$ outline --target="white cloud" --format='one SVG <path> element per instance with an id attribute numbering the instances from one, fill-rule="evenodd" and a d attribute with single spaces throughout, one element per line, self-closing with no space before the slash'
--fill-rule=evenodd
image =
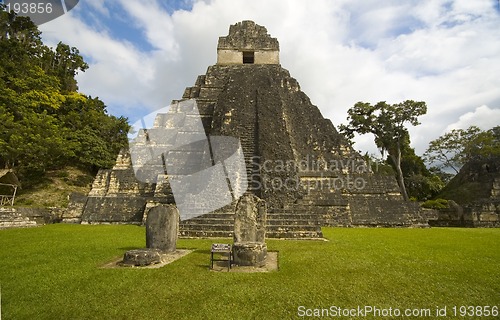
<path id="1" fill-rule="evenodd" d="M 500 125 L 500 108 L 493 109 L 485 105 L 476 108 L 474 111 L 468 112 L 460 116 L 458 121 L 447 126 L 445 132 L 450 131 L 454 129 L 466 129 L 473 125 L 478 127 L 483 130 L 487 130 Z"/>
<path id="2" fill-rule="evenodd" d="M 149 43 L 164 52 L 169 54 L 169 59 L 178 60 L 178 44 L 173 34 L 174 25 L 171 18 L 166 11 L 164 11 L 157 1 L 153 0 L 134 1 L 124 0 L 119 0 L 120 3 L 125 9 L 134 22 L 139 28 L 143 29 Z"/>
<path id="3" fill-rule="evenodd" d="M 111 16 L 110 15 L 109 9 L 107 8 L 105 4 L 105 0 L 91 0 L 93 1 L 89 1 L 88 4 L 90 6 L 94 9 L 99 13 L 107 17 Z"/>
<path id="4" fill-rule="evenodd" d="M 346 121 L 347 110 L 358 101 L 377 102 L 382 100 L 394 103 L 409 99 L 427 101 L 429 113 L 422 118 L 422 125 L 410 129 L 413 144 L 419 154 L 424 151 L 429 141 L 436 138 L 452 125 L 466 122 L 469 112 L 478 118 L 483 114 L 480 106 L 500 106 L 500 58 L 500 19 L 493 2 L 486 0 L 460 0 L 388 1 L 341 1 L 319 0 L 312 2 L 300 0 L 216 0 L 195 2 L 191 11 L 179 10 L 170 15 L 154 0 L 137 2 L 122 0 L 106 0 L 92 4 L 96 14 L 105 13 L 107 3 L 122 7 L 131 26 L 138 28 L 152 48 L 144 48 L 138 43 L 114 38 L 108 34 L 111 26 L 98 24 L 87 25 L 73 12 L 42 26 L 44 38 L 56 43 L 60 40 L 78 48 L 83 54 L 91 59 L 91 68 L 79 77 L 80 91 L 101 97 L 115 114 L 140 115 L 169 104 L 171 99 L 181 98 L 185 87 L 193 85 L 198 74 L 203 74 L 208 66 L 215 63 L 218 37 L 226 35 L 230 24 L 243 20 L 252 20 L 267 27 L 270 34 L 280 41 L 281 63 L 299 82 L 303 90 L 328 118 L 337 125 Z M 377 153 L 371 138 L 359 137 L 355 148 Z M 490 118 L 497 116 L 496 109 L 490 109 Z"/>
<path id="5" fill-rule="evenodd" d="M 98 96 L 110 106 L 111 112 L 118 115 L 125 114 L 138 106 L 142 106 L 149 98 L 145 92 L 145 88 L 149 87 L 154 79 L 155 67 L 148 54 L 142 52 L 130 42 L 113 39 L 106 30 L 97 30 L 80 20 L 71 12 L 62 17 L 42 26 L 43 34 L 45 42 L 52 46 L 56 45 L 58 41 L 62 41 L 72 46 L 76 46 L 89 61 L 90 67 L 85 73 L 80 73 L 77 77 L 80 91 L 93 96 Z"/>

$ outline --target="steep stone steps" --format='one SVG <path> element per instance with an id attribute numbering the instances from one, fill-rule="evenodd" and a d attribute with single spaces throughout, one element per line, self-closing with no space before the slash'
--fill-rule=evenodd
<path id="1" fill-rule="evenodd" d="M 234 213 L 227 211 L 231 208 L 223 208 L 218 211 L 209 213 L 193 218 L 186 220 L 180 222 L 179 228 L 180 232 L 179 233 L 181 237 L 232 237 L 234 226 Z"/>
<path id="2" fill-rule="evenodd" d="M 211 72 L 218 69 L 209 68 L 206 75 L 199 76 L 196 81 L 195 86 L 186 88 L 182 99 L 196 98 L 199 111 L 202 116 L 207 115 L 203 120 L 206 129 L 210 125 L 212 118 L 214 105 L 219 95 L 224 89 L 224 84 L 220 82 L 219 77 Z M 256 153 L 255 119 L 243 127 L 239 139 L 244 153 L 244 157 L 246 165 L 248 181 L 248 191 L 258 194 L 260 187 L 260 177 L 259 166 L 254 161 L 253 157 Z"/>
<path id="3" fill-rule="evenodd" d="M 216 230 L 182 230 L 182 228 L 179 232 L 179 236 L 183 238 L 232 238 L 233 236 L 233 232 L 224 231 Z"/>
<path id="4" fill-rule="evenodd" d="M 269 212 L 267 218 L 266 233 L 266 237 L 271 238 L 288 238 L 293 239 L 318 238 L 322 238 L 322 234 L 317 212 L 312 214 L 304 210 L 293 210 L 274 210 Z M 205 215 L 180 222 L 180 237 L 233 237 L 234 215 L 230 213 L 210 213 Z"/>
<path id="5" fill-rule="evenodd" d="M 232 226 L 233 224 L 234 217 L 232 214 L 230 218 L 195 218 L 191 219 L 181 222 L 181 225 L 187 228 L 194 225 L 198 226 L 199 225 L 208 225 L 212 226 L 223 225 L 228 225 Z"/>
<path id="6" fill-rule="evenodd" d="M 255 130 L 253 126 L 246 125 L 243 129 L 241 134 L 239 138 L 244 154 L 245 161 L 248 180 L 248 190 L 257 194 L 261 191 L 259 189 L 260 185 L 260 171 L 259 165 L 254 157 L 257 148 L 255 140 Z"/>
<path id="7" fill-rule="evenodd" d="M 215 224 L 211 223 L 213 224 L 195 224 L 183 225 L 187 227 L 188 227 L 190 231 L 207 231 L 207 226 L 210 226 L 210 230 L 217 231 L 219 231 L 232 232 L 234 228 L 233 224 L 229 223 Z"/>
<path id="8" fill-rule="evenodd" d="M 210 213 L 204 214 L 198 217 L 192 218 L 188 220 L 182 221 L 181 224 L 183 223 L 196 222 L 206 221 L 210 219 L 225 220 L 233 220 L 235 215 L 231 212 L 219 212 L 215 211 Z"/>
<path id="9" fill-rule="evenodd" d="M 296 203 L 288 205 L 283 209 L 285 213 L 297 215 L 302 219 L 302 215 L 307 219 L 309 219 L 322 226 L 352 226 L 352 219 L 349 204 L 346 199 L 339 199 L 337 196 L 330 199 L 317 199 L 315 200 L 311 199 L 307 200 L 303 199 L 299 199 Z"/>
<path id="10" fill-rule="evenodd" d="M 267 218 L 267 224 L 269 227 L 286 225 L 295 226 L 315 226 L 319 225 L 318 220 L 316 215 L 310 214 L 277 214 L 272 216 L 272 218 Z M 290 218 L 291 215 L 294 218 Z"/>
<path id="11" fill-rule="evenodd" d="M 267 231 L 266 235 L 270 238 L 290 238 L 294 239 L 305 238 L 322 238 L 322 235 L 320 221 L 317 213 L 312 213 L 307 210 L 301 209 L 289 208 L 287 209 L 278 209 L 270 210 L 267 216 Z"/>

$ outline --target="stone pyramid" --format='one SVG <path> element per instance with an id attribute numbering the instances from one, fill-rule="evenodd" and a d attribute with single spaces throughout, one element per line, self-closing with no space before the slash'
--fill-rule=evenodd
<path id="1" fill-rule="evenodd" d="M 435 221 L 430 221 L 431 225 L 436 226 L 500 227 L 500 156 L 493 156 L 486 159 L 474 159 L 467 162 L 440 193 L 439 197 L 445 199 L 452 200 L 456 203 L 447 209 L 439 210 L 438 219 Z"/>
<path id="2" fill-rule="evenodd" d="M 168 113 L 177 113 L 183 100 L 195 100 L 206 136 L 226 136 L 238 138 L 244 155 L 248 190 L 266 201 L 268 209 L 267 238 L 314 238 L 322 236 L 320 226 L 403 226 L 428 225 L 417 204 L 404 201 L 399 191 L 395 178 L 374 173 L 360 155 L 351 148 L 350 144 L 320 112 L 301 89 L 297 81 L 279 63 L 279 45 L 277 39 L 270 36 L 265 28 L 249 20 L 230 26 L 228 36 L 219 38 L 216 64 L 209 67 L 205 75 L 199 76 L 194 86 L 186 89 L 181 100 L 174 101 Z M 86 223 L 142 223 L 149 208 L 159 203 L 174 203 L 175 199 L 167 178 L 139 182 L 135 176 L 129 150 L 122 150 L 113 169 L 99 171 L 87 198 L 71 205 L 74 209 L 69 215 Z M 233 227 L 234 202 L 212 212 L 181 222 L 180 236 L 207 237 L 232 236 Z M 166 115 L 158 114 L 153 129 L 168 128 L 168 124 L 161 119 Z"/>

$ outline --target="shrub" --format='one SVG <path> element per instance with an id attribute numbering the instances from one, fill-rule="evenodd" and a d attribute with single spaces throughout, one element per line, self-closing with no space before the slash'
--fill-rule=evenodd
<path id="1" fill-rule="evenodd" d="M 444 199 L 436 199 L 434 200 L 429 200 L 425 201 L 422 205 L 422 207 L 432 209 L 444 209 L 449 208 L 449 205 L 448 200 Z"/>

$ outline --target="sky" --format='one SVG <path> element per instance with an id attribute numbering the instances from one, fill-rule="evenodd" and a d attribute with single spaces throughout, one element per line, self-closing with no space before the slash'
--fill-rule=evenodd
<path id="1" fill-rule="evenodd" d="M 78 49 L 91 68 L 77 76 L 80 92 L 99 98 L 105 102 L 111 115 L 128 117 L 132 123 L 151 112 L 169 105 L 172 99 L 180 99 L 186 87 L 193 86 L 198 75 L 205 74 L 208 66 L 215 64 L 218 37 L 227 35 L 230 25 L 245 20 L 252 20 L 266 28 L 271 36 L 277 38 L 280 44 L 280 63 L 300 84 L 301 88 L 322 113 L 336 125 L 347 122 L 347 110 L 359 101 L 375 104 L 380 101 L 397 103 L 408 99 L 427 102 L 428 113 L 420 118 L 421 125 L 409 128 L 412 145 L 421 156 L 430 142 L 451 129 L 467 128 L 473 124 L 485 130 L 500 124 L 500 5 L 498 0 L 308 0 L 145 0 L 141 1 L 119 0 L 82 0 L 71 12 L 40 26 L 44 43 L 54 47 L 61 41 Z M 354 149 L 379 155 L 371 135 L 355 137 Z"/>

